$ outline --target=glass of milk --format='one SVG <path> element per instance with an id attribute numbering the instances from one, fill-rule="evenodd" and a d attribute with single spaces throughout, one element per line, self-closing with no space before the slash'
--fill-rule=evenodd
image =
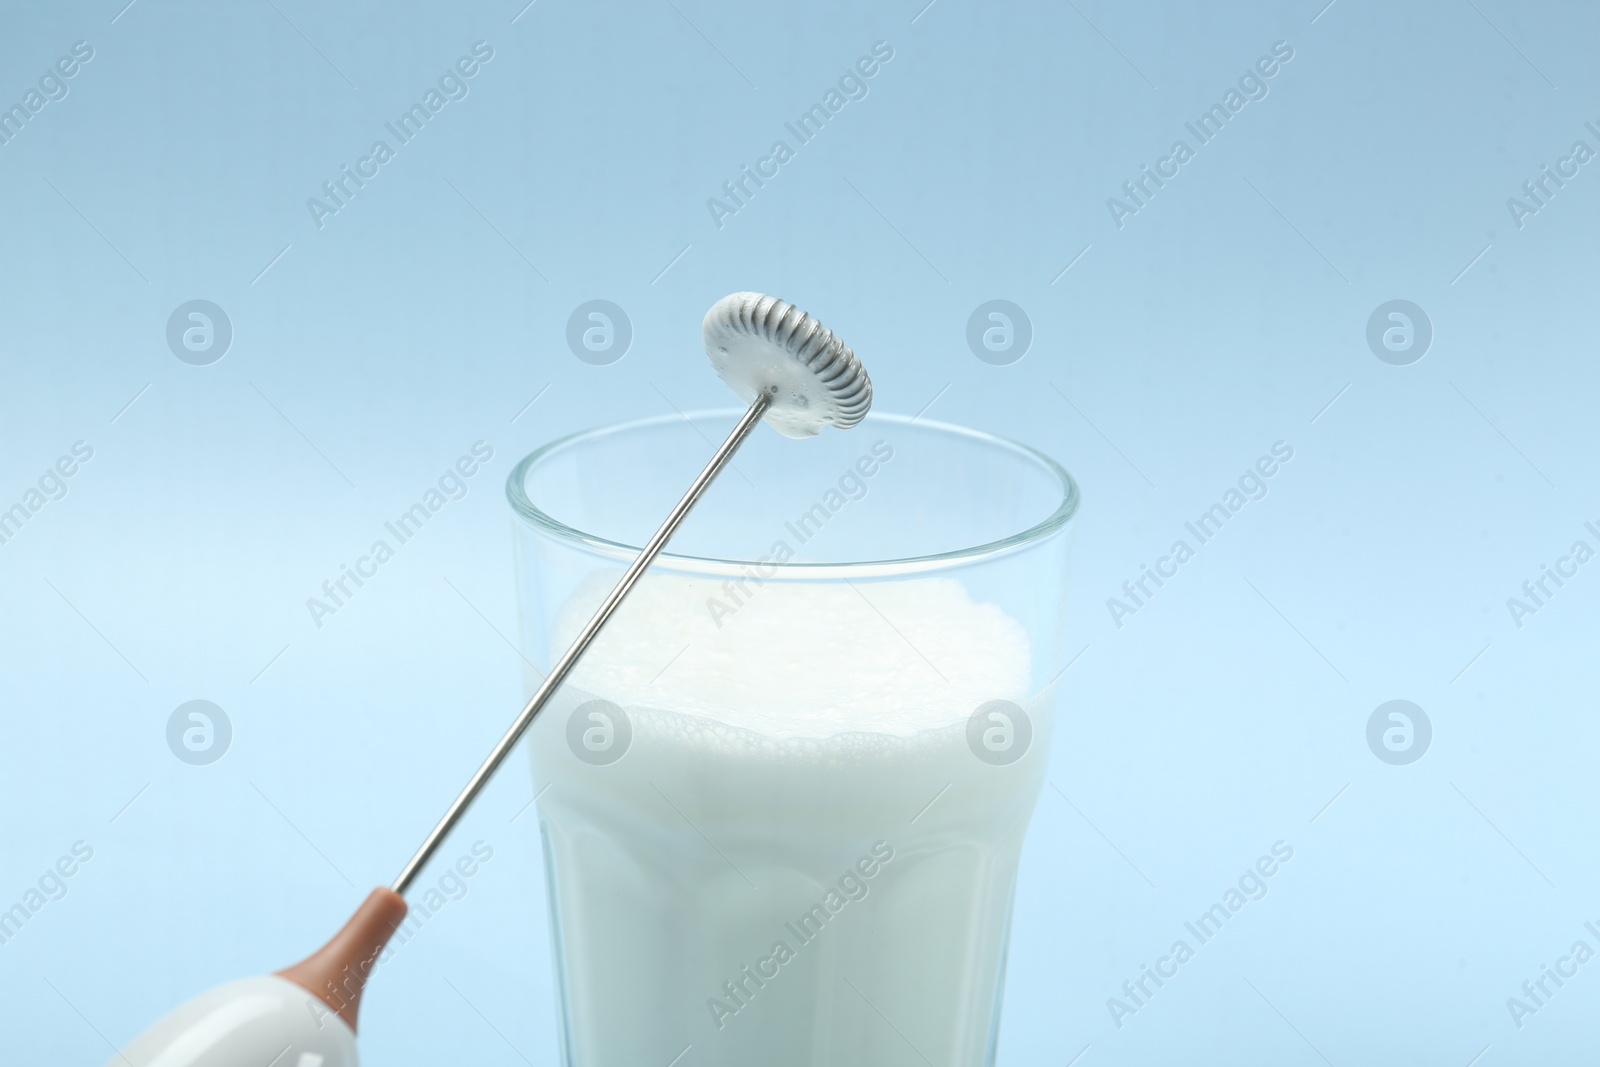
<path id="1" fill-rule="evenodd" d="M 978 1067 L 994 1058 L 1019 852 L 1048 761 L 1055 682 L 1066 663 L 1062 634 L 1068 544 L 1079 493 L 1068 473 L 1043 453 L 983 434 L 923 420 L 874 415 L 858 428 L 797 442 L 758 428 L 529 732 L 556 959 L 562 1061 L 566 1066 Z M 533 452 L 510 474 L 529 692 L 655 529 L 739 414 L 731 411 L 644 420 L 575 435 Z"/>

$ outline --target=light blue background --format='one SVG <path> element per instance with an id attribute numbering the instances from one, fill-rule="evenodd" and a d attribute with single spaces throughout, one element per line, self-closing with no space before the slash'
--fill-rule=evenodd
<path id="1" fill-rule="evenodd" d="M 1000 1063 L 1565 1063 L 1599 1051 L 1600 963 L 1590 963 L 1519 1030 L 1505 1004 L 1600 919 L 1594 657 L 1600 564 L 1587 567 L 1519 630 L 1505 602 L 1600 519 L 1594 451 L 1597 163 L 1518 228 L 1505 203 L 1600 121 L 1599 10 L 1577 3 L 989 4 L 949 0 L 756 8 L 696 1 L 405 4 L 110 2 L 5 6 L 0 103 L 13 102 L 80 39 L 95 56 L 0 154 L 0 507 L 10 506 L 79 439 L 95 456 L 0 552 L 0 906 L 10 906 L 78 839 L 95 855 L 0 953 L 8 1060 L 95 1062 L 200 988 L 288 964 L 328 935 L 370 885 L 389 881 L 521 703 L 504 476 L 520 455 L 557 435 L 616 419 L 726 403 L 699 350 L 699 317 L 724 292 L 755 288 L 795 300 L 847 337 L 872 369 L 879 407 L 999 431 L 1058 455 L 1084 487 L 1070 618 L 1082 657 L 1067 674 L 1052 770 L 1023 860 Z M 537 837 L 521 760 L 495 781 L 445 854 L 484 839 L 495 857 L 383 972 L 362 1013 L 367 1063 L 554 1063 L 554 1015 Z M 495 449 L 486 470 L 337 615 L 314 627 L 304 603 L 478 439 Z M 1278 839 L 1295 859 L 1141 1011 L 1116 1028 L 1105 1004 Z M 1279 40 L 1295 51 L 1268 88 L 1121 230 L 1105 204 Z M 1295 457 L 1144 609 L 1117 628 L 1105 602 L 1280 439 Z M 881 39 L 895 55 L 828 127 L 720 230 L 704 204 Z M 495 58 L 321 230 L 304 204 L 480 39 Z M 1364 740 L 1368 715 L 1392 697 L 1416 701 L 1433 721 L 1432 748 L 1409 767 L 1380 763 Z M 593 367 L 566 348 L 567 315 L 594 297 L 622 305 L 636 334 L 621 362 Z M 1421 362 L 1391 367 L 1366 347 L 1368 314 L 1395 297 L 1423 306 L 1436 336 Z M 967 315 L 994 297 L 1025 308 L 1035 337 L 1020 363 L 991 367 L 965 345 Z M 189 767 L 166 748 L 167 716 L 196 697 L 225 708 L 235 735 L 220 763 Z M 180 363 L 164 341 L 173 308 L 199 297 L 225 308 L 236 336 L 212 366 Z"/>

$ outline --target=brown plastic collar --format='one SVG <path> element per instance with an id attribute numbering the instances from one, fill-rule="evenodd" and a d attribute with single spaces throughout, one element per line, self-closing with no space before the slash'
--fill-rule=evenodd
<path id="1" fill-rule="evenodd" d="M 365 900 L 340 931 L 318 950 L 304 960 L 277 973 L 318 997 L 355 1032 L 362 992 L 380 954 L 407 913 L 408 907 L 403 898 L 386 888 L 376 888 Z"/>

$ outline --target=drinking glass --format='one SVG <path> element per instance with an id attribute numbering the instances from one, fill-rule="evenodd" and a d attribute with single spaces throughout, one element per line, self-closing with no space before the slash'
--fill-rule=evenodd
<path id="1" fill-rule="evenodd" d="M 797 442 L 758 427 L 528 733 L 556 964 L 562 1062 L 569 1067 L 704 1065 L 976 1067 L 994 1059 L 1020 847 L 1047 767 L 1055 684 L 1065 664 L 1062 634 L 1070 534 L 1079 496 L 1070 474 L 1042 452 L 979 432 L 918 419 L 873 414 L 858 428 Z M 741 414 L 737 410 L 645 419 L 572 435 L 527 455 L 510 474 L 524 659 L 530 693 Z"/>

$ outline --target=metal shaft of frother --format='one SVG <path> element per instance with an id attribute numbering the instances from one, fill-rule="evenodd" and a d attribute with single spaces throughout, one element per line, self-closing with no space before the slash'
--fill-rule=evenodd
<path id="1" fill-rule="evenodd" d="M 559 659 L 508 730 L 391 886 L 392 891 L 402 895 L 470 806 L 543 707 L 565 679 L 619 605 L 661 551 L 713 481 L 727 465 L 761 419 L 772 401 L 769 392 L 760 393 L 700 474 L 571 645 Z"/>

